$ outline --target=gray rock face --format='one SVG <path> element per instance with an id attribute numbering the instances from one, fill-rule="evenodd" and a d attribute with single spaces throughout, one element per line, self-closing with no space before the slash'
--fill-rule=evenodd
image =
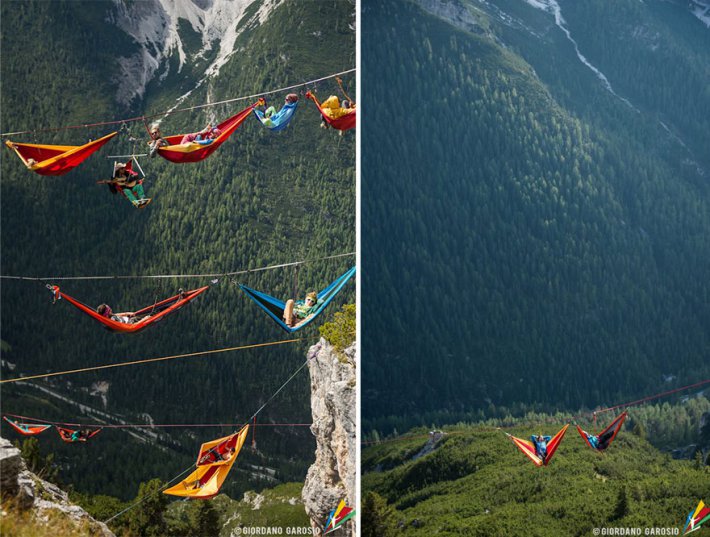
<path id="1" fill-rule="evenodd" d="M 18 474 L 26 468 L 22 459 L 20 450 L 14 447 L 8 440 L 0 438 L 0 490 L 4 496 L 16 497 L 20 489 L 18 482 Z"/>
<path id="2" fill-rule="evenodd" d="M 339 354 L 326 340 L 322 339 L 310 349 L 308 354 L 311 384 L 312 432 L 316 438 L 316 460 L 309 470 L 304 484 L 302 496 L 316 536 L 321 533 L 330 512 L 344 499 L 348 507 L 355 507 L 356 450 L 356 377 L 355 344 Z M 340 535 L 355 535 L 355 522 L 346 524 Z"/>
<path id="3" fill-rule="evenodd" d="M 21 456 L 20 450 L 14 447 L 8 440 L 0 438 L 0 490 L 3 496 L 14 498 L 19 509 L 31 509 L 38 520 L 47 520 L 49 512 L 58 511 L 79 524 L 88 522 L 93 536 L 116 537 L 106 525 L 93 519 L 86 511 L 70 502 L 67 493 L 62 490 L 55 485 L 41 479 L 28 470 Z"/>

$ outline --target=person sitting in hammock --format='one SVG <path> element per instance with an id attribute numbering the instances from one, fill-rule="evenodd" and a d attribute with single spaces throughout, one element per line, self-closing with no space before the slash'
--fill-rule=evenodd
<path id="1" fill-rule="evenodd" d="M 127 163 L 116 162 L 114 165 L 114 171 L 112 180 L 107 183 L 112 193 L 123 193 L 136 208 L 144 208 L 152 199 L 146 198 L 143 186 L 142 185 L 143 181 L 138 178 L 138 173 L 128 168 Z"/>
<path id="2" fill-rule="evenodd" d="M 331 119 L 336 119 L 354 111 L 354 105 L 347 100 L 340 101 L 336 95 L 331 95 L 330 97 L 321 103 L 321 107 L 324 113 Z"/>
<path id="3" fill-rule="evenodd" d="M 151 158 L 155 157 L 158 148 L 170 145 L 163 137 L 158 124 L 156 123 L 151 126 L 149 133 L 152 140 L 148 142 L 149 146 L 149 155 Z"/>
<path id="4" fill-rule="evenodd" d="M 318 299 L 316 291 L 312 291 L 307 294 L 305 300 L 294 301 L 293 299 L 290 299 L 286 302 L 284 310 L 284 321 L 289 327 L 293 327 L 297 326 L 306 320 L 312 315 L 315 314 L 321 302 Z"/>
<path id="5" fill-rule="evenodd" d="M 331 119 L 336 119 L 352 112 L 355 110 L 355 105 L 346 99 L 340 102 L 337 96 L 332 95 L 320 105 L 323 111 L 323 113 Z M 330 127 L 324 116 L 321 120 L 321 128 L 328 128 Z M 339 131 L 340 136 L 344 135 L 344 131 Z"/>
<path id="6" fill-rule="evenodd" d="M 206 145 L 209 144 L 221 134 L 221 130 L 209 124 L 201 131 L 196 133 L 186 134 L 181 140 L 180 144 L 198 143 L 202 145 Z"/>
<path id="7" fill-rule="evenodd" d="M 274 106 L 270 106 L 264 111 L 263 118 L 263 124 L 267 127 L 273 127 L 274 125 L 273 120 L 272 122 L 271 117 L 277 114 L 276 110 Z M 298 101 L 298 94 L 292 93 L 287 95 L 285 99 L 284 106 L 292 104 Z"/>
<path id="8" fill-rule="evenodd" d="M 551 436 L 533 435 L 530 437 L 532 442 L 535 447 L 536 455 L 540 458 L 543 463 L 545 463 L 547 456 L 547 443 L 551 440 Z"/>
<path id="9" fill-rule="evenodd" d="M 116 314 L 113 313 L 111 307 L 107 304 L 102 304 L 97 307 L 97 313 L 102 316 L 112 320 L 118 322 L 126 324 L 133 324 L 145 318 L 146 317 L 138 317 L 130 313 Z"/>
<path id="10" fill-rule="evenodd" d="M 88 429 L 78 429 L 73 432 L 70 438 L 72 442 L 83 441 L 84 441 L 89 438 L 90 432 Z"/>
<path id="11" fill-rule="evenodd" d="M 598 436 L 590 434 L 585 432 L 590 445 L 595 449 L 599 451 L 603 451 L 608 447 L 610 442 L 614 436 L 615 429 L 613 428 L 609 430 Z"/>

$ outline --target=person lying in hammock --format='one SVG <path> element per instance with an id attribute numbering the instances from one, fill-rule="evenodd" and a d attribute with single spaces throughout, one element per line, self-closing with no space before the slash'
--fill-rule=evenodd
<path id="1" fill-rule="evenodd" d="M 129 168 L 126 163 L 115 162 L 113 177 L 107 183 L 112 193 L 122 193 L 136 208 L 143 208 L 152 201 L 151 198 L 146 198 L 143 186 L 142 185 L 143 181 L 138 178 L 138 173 Z"/>
<path id="2" fill-rule="evenodd" d="M 544 464 L 547 457 L 547 443 L 551 440 L 551 436 L 533 435 L 530 437 L 534 447 L 535 445 L 536 454 L 541 460 Z"/>
<path id="3" fill-rule="evenodd" d="M 97 307 L 97 313 L 102 316 L 112 320 L 118 322 L 126 324 L 133 324 L 138 322 L 146 318 L 147 316 L 140 317 L 135 315 L 131 313 L 127 313 L 113 314 L 111 307 L 107 304 L 102 304 Z"/>
<path id="4" fill-rule="evenodd" d="M 203 145 L 209 144 L 221 134 L 221 130 L 209 124 L 201 131 L 196 133 L 186 134 L 181 140 L 180 144 L 184 144 L 197 143 Z"/>
<path id="5" fill-rule="evenodd" d="M 79 429 L 74 431 L 71 435 L 70 439 L 72 442 L 83 441 L 84 441 L 89 438 L 90 432 L 88 429 Z"/>
<path id="6" fill-rule="evenodd" d="M 600 451 L 605 450 L 609 445 L 614 436 L 615 430 L 613 428 L 609 430 L 598 436 L 585 432 L 590 445 L 594 448 Z"/>
<path id="7" fill-rule="evenodd" d="M 230 460 L 235 450 L 234 445 L 222 453 L 215 449 L 210 450 L 205 453 L 199 461 L 199 464 L 203 465 L 206 464 L 212 464 L 217 462 L 226 461 Z"/>
<path id="8" fill-rule="evenodd" d="M 274 125 L 273 120 L 272 122 L 271 117 L 277 114 L 277 112 L 274 106 L 269 106 L 264 112 L 263 118 L 264 116 L 263 124 L 267 127 L 273 127 Z M 292 104 L 298 101 L 298 94 L 292 93 L 287 95 L 285 99 L 284 106 Z"/>
<path id="9" fill-rule="evenodd" d="M 151 158 L 155 157 L 158 148 L 170 145 L 163 137 L 158 124 L 156 123 L 151 126 L 149 133 L 151 139 L 148 143 L 149 147 L 149 155 Z"/>
<path id="10" fill-rule="evenodd" d="M 306 320 L 316 312 L 321 302 L 318 299 L 316 291 L 312 291 L 307 294 L 305 300 L 294 301 L 293 299 L 290 299 L 286 302 L 284 310 L 284 321 L 289 327 L 293 327 L 297 326 Z"/>

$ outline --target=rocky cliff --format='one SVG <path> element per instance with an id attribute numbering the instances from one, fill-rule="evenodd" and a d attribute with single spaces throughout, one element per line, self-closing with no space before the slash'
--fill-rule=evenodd
<path id="1" fill-rule="evenodd" d="M 310 467 L 302 492 L 304 503 L 314 531 L 320 534 L 331 511 L 344 499 L 348 507 L 355 507 L 356 449 L 356 380 L 355 343 L 341 353 L 323 338 L 310 349 L 308 355 L 311 384 L 312 430 L 317 442 L 315 463 Z M 339 535 L 355 535 L 355 522 L 347 522 Z"/>
<path id="2" fill-rule="evenodd" d="M 75 526 L 77 534 L 97 535 L 107 537 L 115 537 L 106 525 L 93 519 L 86 511 L 70 502 L 66 493 L 55 485 L 43 480 L 28 470 L 20 454 L 20 450 L 14 447 L 8 440 L 0 438 L 0 489 L 3 501 L 3 516 L 5 516 L 6 502 L 22 512 L 31 511 L 33 520 L 40 525 L 45 525 L 46 534 L 51 534 L 58 520 L 62 520 L 62 531 L 68 526 Z"/>

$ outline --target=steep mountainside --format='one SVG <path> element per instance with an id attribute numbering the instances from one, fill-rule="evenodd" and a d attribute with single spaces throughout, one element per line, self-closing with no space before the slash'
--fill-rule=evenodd
<path id="1" fill-rule="evenodd" d="M 420 0 L 416 2 L 383 2 L 363 7 L 363 99 L 369 115 L 362 146 L 362 190 L 378 193 L 363 199 L 363 222 L 377 222 L 378 226 L 363 226 L 363 270 L 378 277 L 366 280 L 363 292 L 364 419 L 366 428 L 387 432 L 419 423 L 452 422 L 467 416 L 498 415 L 502 407 L 512 410 L 596 407 L 707 378 L 709 365 L 706 356 L 710 290 L 705 272 L 710 255 L 710 158 L 706 141 L 710 132 L 710 29 L 683 3 L 649 1 L 595 2 L 505 0 L 498 2 Z"/>
<path id="2" fill-rule="evenodd" d="M 311 88 L 298 88 L 301 101 L 295 118 L 284 132 L 272 135 L 250 117 L 212 157 L 198 164 L 175 165 L 160 158 L 140 158 L 152 204 L 141 212 L 94 181 L 110 177 L 113 161 L 103 157 L 145 151 L 145 128 L 141 122 L 127 124 L 128 134 L 141 139 L 135 147 L 124 132 L 98 154 L 64 177 L 41 177 L 27 171 L 9 150 L 3 149 L 1 190 L 2 274 L 44 276 L 119 275 L 220 273 L 355 251 L 355 135 L 319 129 L 320 115 L 302 93 L 316 89 L 321 99 L 339 91 L 333 79 Z M 354 4 L 346 0 L 330 2 L 262 1 L 250 2 L 195 1 L 167 2 L 6 2 L 2 4 L 2 132 L 80 124 L 214 102 L 297 84 L 354 67 Z M 63 290 L 93 307 L 105 301 L 116 311 L 134 310 L 185 289 L 210 284 L 210 291 L 171 317 L 140 334 L 124 336 L 109 333 L 62 301 L 53 305 L 43 282 L 2 281 L 3 377 L 53 371 L 283 339 L 283 333 L 238 290 L 236 279 L 174 279 L 162 280 L 60 281 Z M 95 422 L 97 413 L 85 414 L 75 403 L 91 406 L 129 423 L 240 423 L 258 409 L 302 362 L 318 322 L 300 343 L 202 358 L 80 374 L 27 385 L 3 385 L 3 411 L 70 422 Z M 80 491 L 134 498 L 139 483 L 153 477 L 168 479 L 193 462 L 195 451 L 204 439 L 230 433 L 231 429 L 162 429 L 159 445 L 118 430 L 106 430 L 87 446 L 63 445 L 52 435 L 43 436 L 42 449 L 56 450 L 64 480 Z M 256 452 L 245 450 L 244 463 L 270 468 L 271 475 L 239 470 L 226 491 L 232 495 L 277 480 L 301 481 L 313 456 L 313 440 L 305 428 L 259 427 Z M 239 281 L 278 297 L 323 287 L 354 263 L 351 257 L 301 266 L 296 275 L 292 269 L 244 274 Z M 311 414 L 306 376 L 296 379 L 258 416 L 262 422 L 305 423 Z M 251 99 L 169 116 L 160 122 L 163 133 L 191 132 L 232 115 L 251 103 Z M 108 132 L 106 126 L 12 136 L 11 140 L 44 143 L 80 143 Z M 355 297 L 350 284 L 331 308 Z M 356 99 L 353 74 L 344 76 L 345 87 Z M 268 103 L 281 106 L 284 93 L 267 94 Z M 28 45 L 25 35 L 41 36 Z M 70 401 L 46 393 L 47 388 Z"/>

